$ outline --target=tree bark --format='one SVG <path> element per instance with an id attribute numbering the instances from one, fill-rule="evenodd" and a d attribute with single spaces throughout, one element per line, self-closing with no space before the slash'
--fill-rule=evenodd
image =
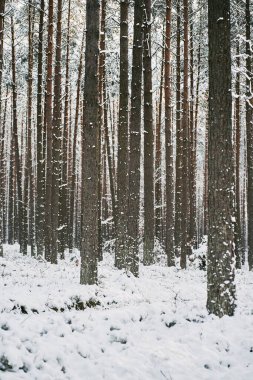
<path id="1" fill-rule="evenodd" d="M 207 270 L 207 308 L 209 312 L 221 317 L 225 315 L 233 315 L 235 308 L 234 258 L 234 205 L 235 201 L 234 188 L 234 170 L 232 136 L 232 109 L 230 31 L 230 1 L 208 0 L 209 63 L 209 132 L 208 155 L 208 192 L 209 216 Z"/>

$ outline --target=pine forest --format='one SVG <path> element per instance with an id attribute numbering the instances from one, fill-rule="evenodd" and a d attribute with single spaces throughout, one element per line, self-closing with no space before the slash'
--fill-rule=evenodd
<path id="1" fill-rule="evenodd" d="M 253 380 L 253 34 L 253 4 L 250 0 L 0 0 L 0 380 L 7 380 L 144 380 Z"/>

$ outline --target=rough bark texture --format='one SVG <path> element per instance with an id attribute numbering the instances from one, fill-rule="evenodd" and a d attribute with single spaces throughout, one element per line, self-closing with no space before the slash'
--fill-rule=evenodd
<path id="1" fill-rule="evenodd" d="M 182 233 L 181 223 L 182 213 L 182 139 L 181 116 L 181 56 L 180 52 L 181 36 L 181 30 L 180 32 L 181 24 L 181 16 L 180 14 L 181 0 L 177 0 L 177 39 L 176 62 L 176 140 L 176 172 L 175 195 L 175 244 L 177 257 L 180 252 Z"/>
<path id="2" fill-rule="evenodd" d="M 129 186 L 128 209 L 128 255 L 126 261 L 126 267 L 137 277 L 139 273 L 139 222 L 140 200 L 140 151 L 141 129 L 141 96 L 142 74 L 142 32 L 143 10 L 143 0 L 135 0 L 134 7 L 134 31 L 133 50 L 132 73 L 131 96 L 130 132 L 130 147 L 129 152 L 131 152 L 129 159 Z"/>
<path id="3" fill-rule="evenodd" d="M 209 56 L 209 133 L 208 156 L 208 172 L 209 220 L 208 243 L 207 272 L 207 308 L 209 312 L 221 317 L 225 315 L 233 315 L 235 308 L 234 259 L 234 227 L 233 223 L 235 198 L 234 193 L 234 170 L 232 136 L 232 110 L 230 32 L 230 1 L 208 0 Z"/>
<path id="4" fill-rule="evenodd" d="M 237 65 L 236 82 L 236 89 L 235 112 L 235 162 L 236 184 L 236 211 L 235 234 L 235 250 L 236 264 L 236 268 L 240 269 L 241 267 L 243 254 L 242 239 L 241 212 L 241 200 L 240 193 L 241 195 L 240 180 L 240 173 L 241 175 L 240 166 L 240 154 L 241 148 L 240 150 L 241 138 L 241 115 L 240 92 L 240 58 L 239 41 L 237 41 L 236 61 Z"/>
<path id="5" fill-rule="evenodd" d="M 46 80 L 45 109 L 44 111 L 46 131 L 46 144 L 47 148 L 46 153 L 46 188 L 45 211 L 45 257 L 47 261 L 50 261 L 52 256 L 52 217 L 51 213 L 52 203 L 52 126 L 53 120 L 52 109 L 53 87 L 52 88 L 53 70 L 53 16 L 54 10 L 53 6 L 54 4 L 53 0 L 49 0 L 48 7 L 48 25 L 47 48 L 47 57 Z"/>
<path id="6" fill-rule="evenodd" d="M 2 83 L 3 61 L 3 47 L 4 25 L 4 20 L 5 4 L 5 0 L 4 0 L 0 2 L 0 139 L 1 137 L 0 146 L 0 256 L 3 256 L 3 195 L 4 189 L 3 185 L 4 179 L 4 173 L 3 169 L 4 163 L 3 159 L 4 153 L 4 147 L 3 143 L 4 131 L 2 120 Z"/>
<path id="7" fill-rule="evenodd" d="M 55 60 L 54 87 L 54 97 L 53 120 L 53 138 L 52 161 L 52 218 L 52 244 L 51 263 L 57 263 L 58 243 L 59 212 L 59 197 L 61 173 L 61 151 L 62 129 L 62 122 L 61 118 L 62 110 L 62 103 L 61 96 L 62 98 L 61 83 L 62 78 L 61 69 L 61 63 L 62 25 L 62 0 L 58 0 L 57 15 L 56 47 Z"/>
<path id="8" fill-rule="evenodd" d="M 125 266 L 125 262 L 127 250 L 126 244 L 127 230 L 127 207 L 128 185 L 128 104 L 129 100 L 128 79 L 128 18 L 129 0 L 125 0 L 120 2 L 120 88 L 119 111 L 118 142 L 118 159 L 117 182 L 117 206 L 116 210 L 117 214 L 116 237 L 115 264 L 117 268 L 121 269 Z"/>
<path id="9" fill-rule="evenodd" d="M 175 194 L 174 183 L 174 171 L 173 148 L 173 135 L 172 112 L 172 105 L 171 60 L 171 30 L 172 8 L 172 0 L 167 0 L 166 5 L 166 28 L 165 51 L 165 124 L 166 146 L 166 248 L 167 262 L 168 266 L 173 266 L 175 263 L 174 229 L 174 198 Z"/>
<path id="10" fill-rule="evenodd" d="M 246 69 L 247 73 L 246 82 L 246 122 L 247 144 L 247 174 L 248 178 L 247 187 L 247 194 L 248 216 L 248 257 L 249 269 L 252 270 L 253 268 L 253 163 L 253 123 L 252 119 L 253 115 L 252 109 L 253 105 L 251 90 L 252 73 L 251 72 L 252 68 L 251 55 L 251 29 L 250 0 L 246 0 Z"/>
<path id="11" fill-rule="evenodd" d="M 153 108 L 152 85 L 152 65 L 151 42 L 151 0 L 144 0 L 144 25 L 143 56 L 144 104 L 144 239 L 143 262 L 144 265 L 149 265 L 154 263 L 154 236 L 155 232 L 154 227 L 154 144 L 153 121 Z"/>
<path id="12" fill-rule="evenodd" d="M 100 2 L 97 0 L 87 0 L 86 7 L 86 18 L 87 22 L 85 62 L 84 104 L 83 148 L 83 158 L 82 199 L 82 208 L 86 214 L 83 216 L 81 246 L 81 273 L 80 280 L 81 284 L 96 284 L 97 278 L 98 244 L 99 246 L 98 231 L 99 191 L 98 185 L 99 173 L 99 105 L 98 82 L 99 33 L 99 14 Z"/>
<path id="13" fill-rule="evenodd" d="M 43 112 L 42 108 L 43 88 L 43 35 L 44 13 L 45 4 L 44 0 L 41 0 L 40 7 L 39 33 L 38 52 L 37 83 L 37 189 L 36 212 L 36 235 L 37 255 L 43 255 L 44 247 L 44 238 L 45 198 L 45 158 L 43 152 L 43 141 L 44 137 L 43 132 Z"/>
<path id="14" fill-rule="evenodd" d="M 183 148 L 182 163 L 182 208 L 181 223 L 182 233 L 181 248 L 180 265 L 182 269 L 185 269 L 187 264 L 188 243 L 189 223 L 189 77 L 189 18 L 188 13 L 189 9 L 188 0 L 183 0 L 184 18 L 184 73 L 183 86 L 182 125 Z"/>
<path id="15" fill-rule="evenodd" d="M 63 132 L 61 150 L 61 180 L 59 206 L 59 243 L 58 248 L 61 260 L 64 258 L 64 252 L 68 245 L 68 234 L 69 230 L 68 226 L 69 218 L 69 199 L 68 195 L 69 191 L 68 174 L 68 153 L 69 131 L 69 92 L 70 88 L 69 75 L 69 66 L 70 44 L 70 30 L 71 4 L 71 0 L 68 0 L 68 10 L 67 33 L 67 39 L 66 62 L 65 87 L 64 116 Z"/>

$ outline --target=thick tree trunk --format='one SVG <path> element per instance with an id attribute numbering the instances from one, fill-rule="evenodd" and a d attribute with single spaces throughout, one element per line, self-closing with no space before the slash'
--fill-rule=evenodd
<path id="1" fill-rule="evenodd" d="M 82 209 L 86 213 L 83 216 L 81 246 L 81 273 L 80 280 L 81 284 L 95 284 L 97 281 L 97 268 L 99 240 L 98 231 L 99 197 L 99 129 L 99 105 L 98 82 L 99 35 L 99 14 L 100 2 L 97 0 L 87 0 L 86 5 L 86 18 L 87 22 L 86 35 L 85 70 L 84 97 L 84 114 L 83 137 L 83 155 L 82 170 L 83 174 L 82 181 Z"/>
<path id="2" fill-rule="evenodd" d="M 235 308 L 234 258 L 234 205 L 235 201 L 234 188 L 234 170 L 232 136 L 232 109 L 230 31 L 230 1 L 208 0 L 208 6 L 209 14 L 208 19 L 209 41 L 209 132 L 208 155 L 209 224 L 208 237 L 207 276 L 207 308 L 209 312 L 221 317 L 225 315 L 233 315 Z"/>

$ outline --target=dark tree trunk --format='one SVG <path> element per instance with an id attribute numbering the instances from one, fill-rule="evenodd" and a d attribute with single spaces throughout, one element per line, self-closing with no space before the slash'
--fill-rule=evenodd
<path id="1" fill-rule="evenodd" d="M 47 145 L 46 154 L 46 187 L 45 210 L 45 257 L 47 261 L 51 261 L 52 255 L 52 215 L 51 211 L 52 207 L 52 136 L 52 128 L 53 120 L 52 109 L 53 87 L 52 88 L 53 80 L 53 28 L 54 4 L 53 0 L 49 0 L 48 5 L 48 30 L 47 53 L 46 85 L 45 106 L 44 117 L 45 115 L 46 137 L 46 147 Z"/>
<path id="2" fill-rule="evenodd" d="M 5 4 L 5 0 L 4 0 L 0 2 L 0 134 L 1 132 L 0 137 L 1 138 L 0 145 L 0 256 L 3 256 L 3 200 L 4 188 L 3 184 L 4 180 L 4 171 L 3 169 L 4 163 L 3 159 L 4 155 L 4 143 L 3 145 L 4 137 L 4 130 L 2 120 L 2 84 L 3 62 L 3 44 L 4 38 L 3 40 L 4 32 L 4 22 Z"/>
<path id="3" fill-rule="evenodd" d="M 172 0 L 167 0 L 166 5 L 166 28 L 165 51 L 165 125 L 166 147 L 166 245 L 167 265 L 171 266 L 175 265 L 175 257 L 174 234 L 174 199 L 175 195 L 174 182 L 174 171 L 173 148 L 173 133 L 172 110 L 172 88 L 171 69 L 172 71 L 171 62 L 171 31 L 172 9 Z"/>
<path id="4" fill-rule="evenodd" d="M 63 259 L 64 257 L 64 251 L 68 244 L 68 234 L 69 230 L 68 225 L 69 218 L 68 195 L 68 151 L 69 129 L 69 89 L 70 85 L 69 80 L 69 61 L 70 39 L 70 22 L 71 0 L 68 0 L 68 14 L 67 37 L 66 66 L 65 91 L 64 118 L 62 148 L 61 149 L 62 153 L 61 168 L 61 180 L 60 193 L 59 216 L 59 250 L 60 258 Z"/>
<path id="5" fill-rule="evenodd" d="M 37 188 L 36 211 L 36 235 L 37 255 L 43 255 L 44 247 L 44 236 L 45 204 L 45 157 L 43 153 L 43 148 L 45 137 L 43 131 L 43 109 L 42 105 L 43 91 L 43 36 L 44 14 L 45 4 L 44 0 L 41 0 L 40 7 L 39 33 L 38 52 L 37 83 Z"/>
<path id="6" fill-rule="evenodd" d="M 144 237 L 143 260 L 143 265 L 149 265 L 154 263 L 154 234 L 155 236 L 154 223 L 154 144 L 153 121 L 153 108 L 152 85 L 152 63 L 151 40 L 151 0 L 144 0 L 144 15 L 143 19 L 144 25 L 143 48 L 143 64 L 144 96 Z"/>
<path id="7" fill-rule="evenodd" d="M 235 201 L 234 190 L 234 170 L 232 136 L 232 109 L 230 31 L 230 1 L 208 0 L 209 63 L 209 131 L 208 154 L 208 189 L 209 219 L 208 242 L 207 273 L 207 308 L 209 312 L 221 317 L 225 315 L 233 315 L 235 308 L 234 258 L 234 205 Z"/>
<path id="8" fill-rule="evenodd" d="M 130 141 L 129 152 L 131 152 L 129 159 L 129 172 L 128 170 L 129 182 L 128 211 L 128 255 L 126 261 L 126 268 L 131 271 L 133 275 L 138 276 L 139 272 L 139 224 L 140 202 L 140 152 L 141 130 L 141 98 L 142 76 L 142 40 L 143 0 L 135 0 L 134 7 L 134 26 L 133 49 L 132 74 L 131 95 L 130 133 Z"/>
<path id="9" fill-rule="evenodd" d="M 95 284 L 97 281 L 97 268 L 99 240 L 98 232 L 99 202 L 99 141 L 99 105 L 98 82 L 99 35 L 99 14 L 100 2 L 97 0 L 87 0 L 86 7 L 86 18 L 87 22 L 86 35 L 85 70 L 84 97 L 84 114 L 83 137 L 83 155 L 82 170 L 83 174 L 82 181 L 82 210 L 86 211 L 83 216 L 81 246 L 81 273 L 80 280 L 81 284 Z"/>
<path id="10" fill-rule="evenodd" d="M 179 255 L 181 246 L 182 232 L 181 222 L 182 216 L 182 154 L 183 156 L 182 147 L 182 138 L 181 115 L 181 53 L 180 49 L 181 41 L 181 0 L 177 0 L 177 38 L 176 61 L 176 172 L 175 195 L 175 243 L 176 253 L 178 257 Z"/>
<path id="11" fill-rule="evenodd" d="M 247 194 L 248 216 L 248 257 L 249 269 L 252 270 L 253 268 L 253 164 L 252 166 L 253 158 L 253 123 L 252 119 L 253 115 L 252 108 L 253 105 L 251 91 L 252 71 L 252 67 L 251 38 L 251 23 L 250 4 L 250 0 L 246 0 L 246 70 L 247 74 L 246 79 L 246 112 L 247 146 L 247 174 L 248 178 L 247 187 Z"/>
<path id="12" fill-rule="evenodd" d="M 237 41 L 236 61 L 237 65 L 236 82 L 236 89 L 235 112 L 235 161 L 236 183 L 236 211 L 235 234 L 235 250 L 236 264 L 236 268 L 241 269 L 243 251 L 242 242 L 242 237 L 241 214 L 241 200 L 240 193 L 241 195 L 240 180 L 240 176 L 241 172 L 240 167 L 240 156 L 241 148 L 240 150 L 241 138 L 241 116 L 240 93 L 240 58 L 239 41 Z"/>
<path id="13" fill-rule="evenodd" d="M 127 208 L 128 186 L 128 122 L 129 116 L 128 104 L 129 100 L 128 79 L 128 18 L 129 0 L 125 0 L 120 2 L 120 87 L 119 110 L 118 144 L 118 158 L 117 181 L 117 206 L 116 210 L 117 214 L 116 237 L 115 266 L 120 269 L 124 268 L 127 254 L 126 240 L 127 234 Z"/>

